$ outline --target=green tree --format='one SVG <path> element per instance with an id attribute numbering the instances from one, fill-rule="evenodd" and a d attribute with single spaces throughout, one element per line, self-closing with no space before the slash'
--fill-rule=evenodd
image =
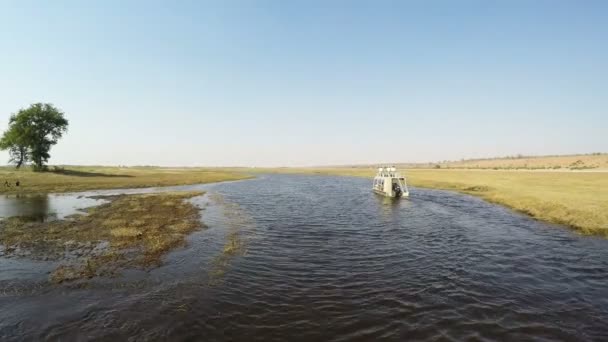
<path id="1" fill-rule="evenodd" d="M 28 147 L 24 141 L 23 136 L 19 134 L 19 131 L 12 126 L 10 129 L 6 131 L 0 140 L 0 150 L 9 150 L 9 163 L 14 163 L 17 169 L 28 162 L 30 156 Z"/>
<path id="2" fill-rule="evenodd" d="M 68 120 L 64 118 L 64 113 L 59 110 L 50 104 L 37 103 L 12 115 L 9 120 L 9 127 L 0 140 L 0 149 L 5 150 L 9 150 L 10 158 L 10 162 L 15 163 L 17 168 L 31 160 L 33 163 L 34 170 L 40 171 L 46 168 L 45 164 L 50 157 L 50 150 L 57 142 L 67 130 L 68 124 Z"/>

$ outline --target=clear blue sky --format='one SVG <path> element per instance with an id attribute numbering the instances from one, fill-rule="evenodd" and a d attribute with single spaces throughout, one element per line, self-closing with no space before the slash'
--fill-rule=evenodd
<path id="1" fill-rule="evenodd" d="M 52 151 L 51 164 L 253 165 L 307 165 L 439 160 L 514 154 L 551 154 L 608 151 L 608 1 L 276 1 L 0 1 L 0 130 L 6 127 L 9 114 L 34 102 L 51 102 L 66 112 L 71 130 Z M 0 163 L 6 162 L 7 154 L 0 151 Z"/>

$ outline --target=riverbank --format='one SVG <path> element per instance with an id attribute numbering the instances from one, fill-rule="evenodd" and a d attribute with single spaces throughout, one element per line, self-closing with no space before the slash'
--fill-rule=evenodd
<path id="1" fill-rule="evenodd" d="M 503 205 L 543 221 L 566 225 L 584 234 L 608 236 L 608 172 L 560 171 L 523 171 L 413 169 L 405 171 L 409 185 L 417 187 L 451 190 L 480 197 L 490 202 Z M 374 177 L 376 168 L 278 168 L 276 169 L 253 169 L 259 172 L 316 174 L 364 177 Z"/>
<path id="2" fill-rule="evenodd" d="M 608 236 L 608 172 L 570 171 L 559 170 L 545 171 L 528 171 L 440 169 L 411 169 L 406 172 L 409 184 L 413 186 L 456 191 L 480 197 L 488 201 L 506 206 L 540 220 L 569 226 L 584 234 L 590 234 Z M 340 168 L 233 168 L 224 169 L 135 167 L 122 168 L 111 167 L 72 167 L 52 172 L 37 173 L 26 170 L 16 171 L 11 168 L 0 168 L 0 185 L 7 179 L 12 187 L 1 187 L 0 192 L 5 194 L 24 193 L 66 192 L 99 189 L 148 187 L 195 184 L 252 178 L 251 173 L 292 173 L 371 177 L 375 175 L 375 168 L 366 167 Z M 17 180 L 21 183 L 19 187 L 13 185 Z"/>
<path id="3" fill-rule="evenodd" d="M 11 167 L 0 167 L 0 194 L 20 194 L 73 192 L 104 189 L 155 187 L 196 184 L 245 179 L 252 177 L 242 173 L 222 169 L 206 168 L 171 168 L 149 167 L 87 167 L 71 166 L 64 168 L 51 167 L 51 171 L 45 172 L 34 172 L 28 169 L 16 170 Z"/>
<path id="4" fill-rule="evenodd" d="M 55 283 L 81 280 L 101 276 L 111 276 L 125 268 L 156 266 L 161 263 L 161 257 L 169 251 L 185 243 L 185 237 L 190 233 L 201 228 L 199 209 L 186 200 L 202 194 L 201 192 L 168 192 L 149 194 L 109 196 L 99 197 L 110 202 L 87 210 L 87 214 L 77 215 L 61 220 L 43 222 L 24 217 L 13 217 L 0 221 L 0 243 L 3 247 L 2 254 L 8 257 L 24 257 L 29 259 L 55 262 L 57 266 L 50 274 L 49 280 Z"/>

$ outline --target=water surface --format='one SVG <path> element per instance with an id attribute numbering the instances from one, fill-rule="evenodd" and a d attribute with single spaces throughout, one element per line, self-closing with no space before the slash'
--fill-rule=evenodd
<path id="1" fill-rule="evenodd" d="M 546 224 L 469 196 L 442 191 L 413 189 L 411 200 L 390 201 L 371 193 L 369 180 L 343 177 L 274 175 L 252 180 L 213 185 L 176 187 L 191 190 L 208 190 L 210 194 L 192 200 L 203 209 L 203 222 L 209 227 L 190 236 L 188 247 L 169 254 L 162 267 L 148 271 L 127 271 L 121 278 L 95 280 L 88 288 L 75 289 L 45 284 L 43 266 L 0 257 L 3 275 L 0 279 L 0 339 L 5 340 L 42 339 L 93 339 L 248 340 L 356 341 L 421 339 L 600 340 L 608 339 L 608 240 L 580 236 L 563 227 Z M 246 252 L 222 263 L 223 272 L 215 272 L 227 232 L 238 231 L 246 243 Z M 9 271 L 1 260 L 12 263 Z"/>

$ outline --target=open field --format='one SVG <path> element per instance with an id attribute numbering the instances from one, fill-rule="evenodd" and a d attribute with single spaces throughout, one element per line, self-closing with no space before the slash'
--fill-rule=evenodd
<path id="1" fill-rule="evenodd" d="M 608 171 L 608 153 L 592 153 L 590 154 L 556 155 L 536 156 L 529 156 L 519 155 L 491 158 L 467 159 L 448 161 L 427 162 L 413 163 L 389 163 L 401 169 L 432 169 L 436 168 L 443 169 L 471 169 L 506 170 L 555 170 L 559 171 L 576 170 L 585 170 Z M 338 165 L 334 168 L 372 168 L 377 166 L 377 163 L 372 165 Z M 325 166 L 324 168 L 330 167 L 332 166 Z"/>
<path id="2" fill-rule="evenodd" d="M 540 156 L 536 157 L 518 156 L 507 158 L 503 158 L 483 159 L 441 163 L 440 167 L 455 168 L 494 169 L 569 169 L 574 170 L 595 169 L 608 170 L 608 154 L 598 154 L 574 155 L 552 156 Z"/>
<path id="3" fill-rule="evenodd" d="M 594 234 L 608 236 L 608 172 L 560 171 L 523 171 L 412 169 L 405 172 L 410 185 L 419 187 L 452 190 L 477 196 L 494 203 L 501 204 L 545 221 L 567 225 L 585 234 Z M 374 177 L 376 168 L 279 168 L 257 170 L 258 172 L 299 173 L 367 177 Z"/>
<path id="4" fill-rule="evenodd" d="M 474 159 L 458 161 L 449 161 L 433 164 L 426 164 L 427 168 L 433 167 L 448 168 L 481 169 L 486 169 L 509 170 L 515 169 L 538 170 L 546 169 L 561 170 L 583 170 L 587 169 L 604 170 L 608 170 L 608 154 L 604 153 L 595 153 L 593 154 L 570 155 L 548 156 L 517 156 L 497 158 L 479 159 Z"/>
<path id="5" fill-rule="evenodd" d="M 37 193 L 81 191 L 98 189 L 150 187 L 206 183 L 244 179 L 250 177 L 246 175 L 221 169 L 185 168 L 127 167 L 129 168 L 107 167 L 85 167 L 71 166 L 67 168 L 50 168 L 56 171 L 42 172 L 33 172 L 28 169 L 16 170 L 11 167 L 0 167 L 0 193 Z M 6 180 L 11 184 L 10 188 L 4 185 Z M 15 186 L 16 181 L 20 182 L 19 187 Z"/>
<path id="6" fill-rule="evenodd" d="M 185 236 L 201 227 L 199 219 L 199 209 L 184 200 L 202 194 L 197 192 L 174 192 L 167 193 L 136 195 L 125 195 L 106 197 L 110 202 L 88 210 L 88 215 L 78 215 L 62 220 L 42 222 L 23 217 L 12 217 L 0 222 L 0 244 L 5 246 L 5 255 L 26 256 L 33 259 L 52 260 L 59 262 L 58 267 L 50 274 L 50 280 L 57 283 L 103 275 L 111 275 L 124 268 L 153 266 L 160 263 L 162 255 L 174 248 L 185 243 Z"/>

